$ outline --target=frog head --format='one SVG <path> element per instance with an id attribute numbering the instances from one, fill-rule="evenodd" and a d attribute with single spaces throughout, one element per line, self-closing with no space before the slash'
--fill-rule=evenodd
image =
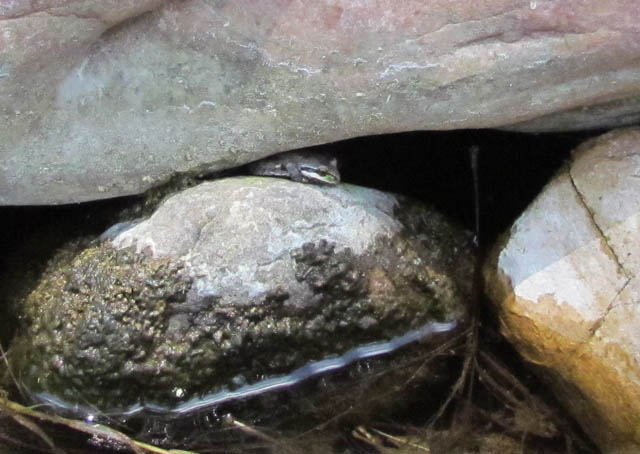
<path id="1" fill-rule="evenodd" d="M 333 185 L 340 183 L 340 175 L 337 164 L 337 160 L 333 158 L 326 160 L 319 159 L 314 157 L 300 164 L 299 169 L 300 173 L 308 182 L 316 184 Z"/>

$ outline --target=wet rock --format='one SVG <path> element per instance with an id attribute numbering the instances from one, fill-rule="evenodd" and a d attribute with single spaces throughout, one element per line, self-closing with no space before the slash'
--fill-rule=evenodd
<path id="1" fill-rule="evenodd" d="M 67 410 L 87 414 L 97 409 L 119 415 L 145 412 L 184 415 L 221 402 L 295 384 L 326 370 L 331 370 L 409 345 L 442 331 L 452 332 L 462 325 L 470 292 L 471 260 L 468 234 L 451 225 L 439 214 L 419 204 L 378 191 L 344 184 L 333 187 L 306 185 L 273 178 L 239 177 L 204 183 L 168 198 L 149 219 L 125 230 L 110 240 L 97 243 L 71 258 L 67 254 L 43 276 L 39 286 L 23 303 L 24 326 L 12 349 L 15 369 L 32 395 Z"/>
<path id="2" fill-rule="evenodd" d="M 55 0 L 38 1 L 17 0 L 0 4 L 0 109 L 0 204 L 54 204 L 106 198 L 142 192 L 176 172 L 217 170 L 234 167 L 273 153 L 357 136 L 412 130 L 499 127 L 539 131 L 617 126 L 638 121 L 640 92 L 638 59 L 640 26 L 636 1 L 554 0 L 463 2 L 382 1 L 358 4 L 348 1 L 316 1 L 312 5 L 271 0 L 222 2 L 200 1 L 165 2 L 158 0 L 108 2 Z"/>
<path id="3" fill-rule="evenodd" d="M 640 202 L 640 129 L 632 128 L 611 132 L 584 144 L 575 151 L 569 165 L 554 178 L 522 216 L 517 220 L 485 269 L 486 286 L 498 308 L 504 331 L 527 359 L 540 366 L 541 372 L 552 384 L 560 399 L 568 404 L 575 417 L 605 452 L 638 452 L 640 448 L 640 330 L 640 287 L 638 279 L 640 268 Z"/>

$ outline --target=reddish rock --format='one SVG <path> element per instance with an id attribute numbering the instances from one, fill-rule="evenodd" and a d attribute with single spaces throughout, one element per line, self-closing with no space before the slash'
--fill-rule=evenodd
<path id="1" fill-rule="evenodd" d="M 294 2 L 281 0 L 212 2 L 14 0 L 0 6 L 0 204 L 43 204 L 77 202 L 140 192 L 178 172 L 200 169 L 214 170 L 232 167 L 276 152 L 363 135 L 412 130 L 499 127 L 535 131 L 629 124 L 640 119 L 640 6 L 634 0 L 548 0 L 472 2 L 460 1 L 339 1 Z"/>

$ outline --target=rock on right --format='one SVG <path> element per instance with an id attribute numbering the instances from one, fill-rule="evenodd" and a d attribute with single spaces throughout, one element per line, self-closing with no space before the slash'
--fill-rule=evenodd
<path id="1" fill-rule="evenodd" d="M 640 263 L 640 127 L 615 130 L 586 142 L 573 151 L 571 158 L 496 244 L 484 267 L 485 287 L 498 312 L 502 331 L 527 360 L 537 365 L 537 370 L 604 452 L 640 453 L 640 283 L 638 277 Z"/>

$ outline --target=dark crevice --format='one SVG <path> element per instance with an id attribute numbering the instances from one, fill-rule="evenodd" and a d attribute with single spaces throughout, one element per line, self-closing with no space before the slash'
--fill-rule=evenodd
<path id="1" fill-rule="evenodd" d="M 570 151 L 593 133 L 545 134 L 526 134 L 489 130 L 468 130 L 447 132 L 419 132 L 358 138 L 317 147 L 334 153 L 341 159 L 341 177 L 347 182 L 411 196 L 435 207 L 468 229 L 474 231 L 476 208 L 479 214 L 481 243 L 480 254 L 493 245 L 497 237 L 509 227 L 549 180 L 569 159 Z M 53 207 L 0 207 L 0 215 L 6 222 L 0 233 L 0 276 L 3 280 L 0 304 L 0 324 L 10 322 L 7 327 L 0 326 L 2 345 L 6 347 L 16 320 L 6 315 L 13 297 L 6 296 L 23 285 L 31 285 L 55 250 L 67 240 L 83 235 L 97 236 L 120 219 L 118 213 L 141 201 L 138 197 Z M 510 345 L 499 334 L 499 323 L 485 301 L 478 308 L 478 351 L 491 361 L 480 361 L 478 368 L 483 375 L 499 369 L 498 377 L 506 377 L 503 368 L 525 385 L 534 396 L 553 402 L 552 408 L 558 407 L 552 397 Z M 509 421 L 511 409 L 501 405 L 500 399 L 488 392 L 491 382 L 474 381 L 475 396 L 472 404 L 494 419 L 485 421 L 485 426 Z M 529 434 L 521 444 L 526 452 L 598 452 L 587 440 L 575 449 L 562 448 L 562 444 Z M 425 400 L 439 399 L 450 390 L 442 388 L 435 390 L 426 385 L 416 392 L 415 411 L 405 423 L 422 425 L 428 416 L 424 412 Z M 471 148 L 477 149 L 477 166 L 479 189 L 477 203 L 473 191 L 474 181 L 468 153 Z M 147 213 L 148 208 L 125 210 L 125 217 L 132 219 Z M 440 426 L 446 426 L 453 418 L 453 410 L 445 411 Z M 461 363 L 450 359 L 450 374 L 455 375 Z M 152 200 L 161 201 L 166 193 L 161 191 Z M 29 273 L 21 275 L 20 269 L 29 268 Z M 453 407 L 463 399 L 456 396 Z M 617 296 L 609 306 L 608 310 L 614 307 Z M 545 443 L 556 443 L 545 450 Z M 398 419 L 393 425 L 403 424 Z M 101 452 L 110 452 L 106 446 Z M 457 452 L 451 449 L 439 452 Z M 345 452 L 371 452 L 350 450 Z"/>

